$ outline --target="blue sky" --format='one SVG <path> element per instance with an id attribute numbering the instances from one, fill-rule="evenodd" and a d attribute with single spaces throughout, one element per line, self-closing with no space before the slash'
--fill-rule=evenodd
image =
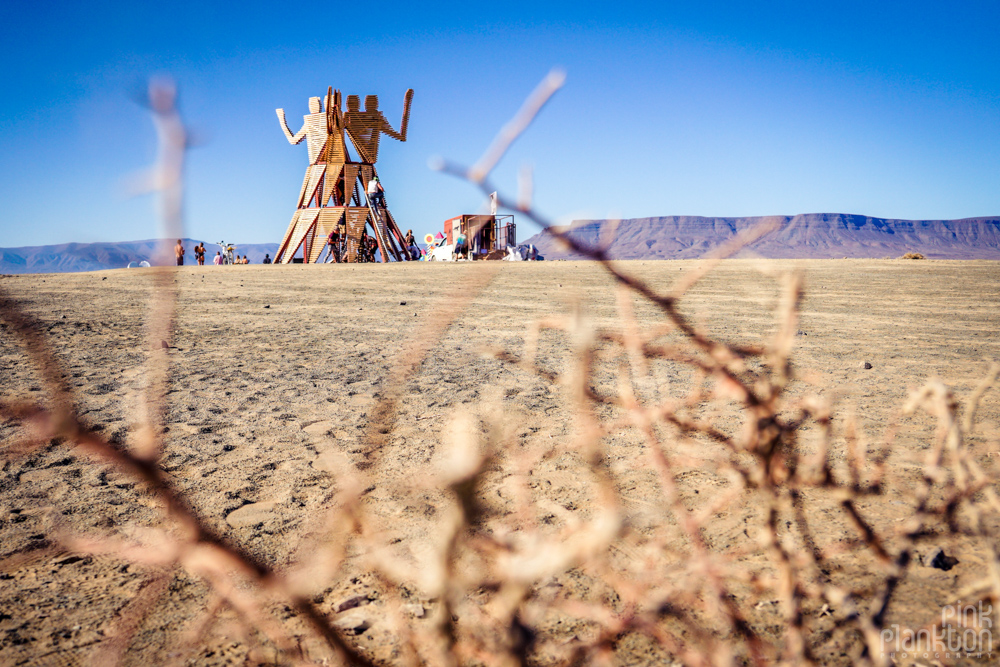
<path id="1" fill-rule="evenodd" d="M 332 85 L 347 94 L 377 94 L 389 121 L 398 126 L 405 89 L 415 88 L 408 142 L 384 141 L 378 165 L 396 220 L 422 235 L 453 215 L 479 210 L 483 199 L 472 186 L 427 169 L 432 155 L 471 164 L 551 66 L 564 67 L 568 83 L 500 165 L 493 180 L 503 189 L 514 190 L 519 166 L 533 164 L 538 208 L 552 219 L 683 214 L 729 216 L 834 212 L 926 220 L 1000 214 L 1000 2 L 911 2 L 505 3 L 244 3 L 4 3 L 0 11 L 0 246 L 141 239 L 157 235 L 152 199 L 127 197 L 122 183 L 155 156 L 155 134 L 146 112 L 132 101 L 150 75 L 171 74 L 179 83 L 183 115 L 204 143 L 188 155 L 186 235 L 211 241 L 278 242 L 287 225 L 307 162 L 305 146 L 288 146 L 273 109 L 283 107 L 295 132 L 309 99 Z"/>

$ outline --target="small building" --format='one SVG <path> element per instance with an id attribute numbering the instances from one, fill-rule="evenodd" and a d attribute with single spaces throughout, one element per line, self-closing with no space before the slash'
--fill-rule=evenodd
<path id="1" fill-rule="evenodd" d="M 516 246 L 516 228 L 513 215 L 475 215 L 467 214 L 454 217 L 445 221 L 443 231 L 448 245 L 454 244 L 459 233 L 464 234 L 469 243 L 470 255 L 473 259 L 485 258 L 495 251 L 499 251 L 505 254 L 507 246 Z"/>

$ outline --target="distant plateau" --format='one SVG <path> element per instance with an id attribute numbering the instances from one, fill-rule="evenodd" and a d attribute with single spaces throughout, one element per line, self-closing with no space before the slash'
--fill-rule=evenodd
<path id="1" fill-rule="evenodd" d="M 736 256 L 780 259 L 787 258 L 817 259 L 898 257 L 907 253 L 919 253 L 930 259 L 1000 259 L 1000 217 L 986 217 L 955 220 L 909 220 L 876 218 L 862 215 L 821 213 L 790 216 L 746 217 L 718 217 L 676 216 L 624 219 L 619 221 L 599 220 L 577 220 L 566 229 L 571 237 L 592 247 L 606 246 L 609 257 L 622 260 L 694 259 L 706 256 L 744 231 L 766 222 L 777 223 L 775 230 L 744 247 Z M 534 244 L 546 259 L 580 259 L 580 255 L 564 248 L 551 234 L 541 233 L 524 241 Z"/>
<path id="2" fill-rule="evenodd" d="M 954 220 L 909 220 L 876 218 L 862 215 L 821 213 L 790 216 L 732 217 L 672 216 L 610 220 L 577 220 L 566 228 L 571 237 L 592 247 L 606 246 L 609 257 L 624 260 L 695 259 L 705 257 L 743 232 L 766 222 L 776 223 L 776 229 L 741 249 L 735 256 L 780 259 L 895 258 L 907 253 L 919 253 L 930 259 L 981 259 L 1000 260 L 1000 217 L 985 217 Z M 0 274 L 77 272 L 125 268 L 131 262 L 152 261 L 157 241 L 153 240 L 121 242 L 74 243 L 32 247 L 0 248 Z M 547 260 L 584 258 L 566 248 L 550 234 L 543 232 L 525 239 L 526 223 L 520 222 L 522 242 L 534 244 Z M 274 257 L 277 243 L 238 245 L 237 254 L 247 254 L 252 264 L 260 264 L 266 252 Z M 185 239 L 187 265 L 194 262 L 192 249 L 199 240 Z M 207 264 L 219 248 L 216 244 L 205 243 Z"/>

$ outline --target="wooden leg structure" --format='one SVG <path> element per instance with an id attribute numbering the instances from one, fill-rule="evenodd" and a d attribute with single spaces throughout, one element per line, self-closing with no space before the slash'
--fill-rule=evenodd
<path id="1" fill-rule="evenodd" d="M 275 256 L 274 263 L 290 264 L 297 256 L 304 263 L 318 263 L 327 245 L 327 238 L 332 231 L 339 230 L 343 245 L 341 252 L 333 254 L 334 261 L 355 262 L 359 261 L 359 244 L 366 229 L 376 241 L 381 262 L 409 260 L 402 234 L 388 209 L 374 205 L 366 197 L 368 183 L 375 174 L 374 165 L 362 163 L 320 164 L 308 167 L 299 197 L 298 204 Z"/>

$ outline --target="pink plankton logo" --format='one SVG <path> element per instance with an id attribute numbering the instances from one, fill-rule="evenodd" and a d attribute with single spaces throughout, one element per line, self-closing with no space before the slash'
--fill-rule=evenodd
<path id="1" fill-rule="evenodd" d="M 993 658 L 992 628 L 993 624 L 993 604 L 980 602 L 976 605 L 965 605 L 961 603 L 942 607 L 940 625 L 915 631 L 895 624 L 883 629 L 880 635 L 883 656 L 893 660 L 909 658 L 918 659 Z"/>

